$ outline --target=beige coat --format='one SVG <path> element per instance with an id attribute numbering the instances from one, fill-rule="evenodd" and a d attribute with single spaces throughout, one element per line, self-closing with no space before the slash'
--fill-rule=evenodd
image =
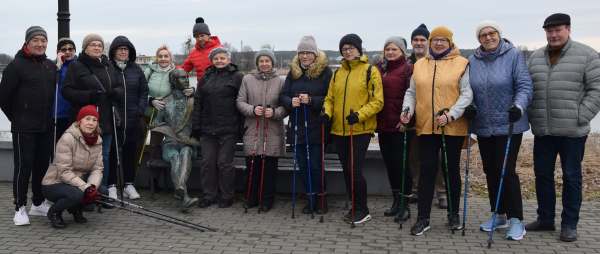
<path id="1" fill-rule="evenodd" d="M 285 135 L 283 119 L 288 115 L 287 111 L 283 108 L 279 101 L 280 94 L 285 83 L 285 79 L 277 75 L 275 71 L 263 75 L 260 71 L 256 71 L 251 74 L 244 77 L 239 92 L 237 99 L 237 108 L 246 118 L 244 127 L 247 127 L 243 138 L 244 150 L 244 156 L 252 156 L 253 147 L 256 131 L 257 117 L 254 113 L 254 107 L 261 103 L 264 109 L 269 104 L 274 110 L 274 116 L 269 119 L 269 124 L 267 133 L 266 152 L 266 156 L 279 157 L 285 156 Z M 260 122 L 255 155 L 263 155 L 263 150 L 265 122 L 265 117 L 260 117 Z"/>
<path id="2" fill-rule="evenodd" d="M 91 185 L 100 186 L 103 177 L 102 146 L 102 140 L 98 136 L 98 141 L 92 146 L 88 145 L 84 139 L 80 130 L 73 123 L 60 139 L 56 147 L 56 155 L 53 162 L 48 169 L 46 174 L 43 179 L 42 185 L 50 185 L 62 183 L 68 184 L 76 187 L 83 191 Z M 87 183 L 82 178 L 90 171 Z"/>

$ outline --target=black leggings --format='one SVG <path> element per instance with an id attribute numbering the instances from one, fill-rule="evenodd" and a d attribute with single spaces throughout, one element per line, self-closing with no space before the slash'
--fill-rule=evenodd
<path id="1" fill-rule="evenodd" d="M 124 183 L 133 184 L 136 175 L 137 163 L 135 155 L 137 144 L 137 142 L 130 142 L 123 145 L 121 149 L 122 149 L 122 153 L 119 158 L 122 164 L 121 166 L 123 171 Z M 109 172 L 107 186 L 114 184 L 118 185 L 118 179 L 117 152 L 114 146 L 110 148 L 109 159 Z M 115 142 L 113 139 L 113 144 Z"/>
<path id="2" fill-rule="evenodd" d="M 353 140 L 354 151 L 353 152 L 353 158 L 354 165 L 353 169 L 354 183 L 355 208 L 359 208 L 364 209 L 369 212 L 367 204 L 367 183 L 362 171 L 362 167 L 371 138 L 371 134 L 361 134 L 359 135 L 354 135 Z M 341 136 L 333 135 L 334 140 L 339 158 L 342 165 L 347 193 L 352 193 L 351 155 L 350 157 L 351 151 L 350 136 Z"/>
<path id="3" fill-rule="evenodd" d="M 392 191 L 402 191 L 403 165 L 403 159 L 404 161 L 405 168 L 404 179 L 404 195 L 412 195 L 412 174 L 409 166 L 408 159 L 410 155 L 410 145 L 412 133 L 407 133 L 406 148 L 406 156 L 404 157 L 404 132 L 389 132 L 385 133 L 379 133 L 379 145 L 382 156 L 387 169 L 388 177 Z"/>
<path id="4" fill-rule="evenodd" d="M 512 136 L 506 164 L 501 196 L 498 206 L 498 214 L 506 214 L 508 219 L 513 218 L 517 218 L 523 221 L 523 214 L 522 199 L 519 176 L 516 172 L 516 163 L 522 139 L 522 134 L 517 134 Z M 492 213 L 495 209 L 505 155 L 508 136 L 478 137 L 479 147 L 484 170 L 486 177 L 489 195 L 490 206 Z"/>
<path id="5" fill-rule="evenodd" d="M 439 161 L 439 154 L 443 147 L 442 134 L 431 134 L 429 135 L 420 135 L 418 139 L 419 143 L 420 167 L 421 165 L 418 189 L 419 196 L 418 203 L 418 216 L 426 219 L 430 219 L 431 207 L 436 178 L 438 173 Z M 450 193 L 447 193 L 451 202 L 446 211 L 451 212 L 450 206 L 453 213 L 459 213 L 461 191 L 460 162 L 460 157 L 465 136 L 453 136 L 445 135 L 446 150 L 447 156 L 448 175 L 446 174 L 445 163 L 444 164 L 445 156 L 442 151 L 442 161 L 444 180 L 449 179 Z"/>
<path id="6" fill-rule="evenodd" d="M 261 180 L 261 175 L 263 176 L 262 197 L 261 206 L 266 206 L 268 207 L 273 205 L 275 196 L 279 157 L 271 157 L 269 156 L 265 157 L 265 163 L 264 174 L 262 171 L 262 156 L 254 156 L 254 164 L 252 172 L 252 184 L 250 189 L 249 204 L 258 204 L 259 199 Z M 246 179 L 249 179 L 251 165 L 252 163 L 252 156 L 246 156 Z M 246 189 L 244 195 L 248 194 Z"/>
<path id="7" fill-rule="evenodd" d="M 85 193 L 78 188 L 64 183 L 58 183 L 60 184 L 46 185 L 42 186 L 42 189 L 47 200 L 54 202 L 52 206 L 56 212 L 62 212 L 63 210 L 71 208 L 80 205 L 82 201 Z M 104 195 L 108 195 L 107 187 L 100 185 L 98 188 L 98 192 Z M 104 201 L 107 201 L 106 197 L 101 199 Z"/>

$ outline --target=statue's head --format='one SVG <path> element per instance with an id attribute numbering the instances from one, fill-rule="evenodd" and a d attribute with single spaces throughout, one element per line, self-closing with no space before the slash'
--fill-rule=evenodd
<path id="1" fill-rule="evenodd" d="M 187 72 L 183 69 L 179 68 L 176 68 L 170 72 L 169 76 L 169 80 L 171 84 L 172 89 L 182 91 L 187 88 L 189 87 L 189 77 Z"/>

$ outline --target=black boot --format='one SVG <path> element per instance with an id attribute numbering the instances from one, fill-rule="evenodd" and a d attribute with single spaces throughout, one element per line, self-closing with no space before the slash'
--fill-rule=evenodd
<path id="1" fill-rule="evenodd" d="M 316 208 L 317 214 L 323 214 L 328 213 L 328 206 L 326 200 L 326 198 L 322 195 L 316 195 Z M 323 206 L 323 210 L 322 208 Z"/>
<path id="2" fill-rule="evenodd" d="M 86 223 L 87 221 L 87 220 L 83 215 L 83 207 L 82 205 L 78 205 L 78 206 L 73 207 L 66 210 L 73 216 L 75 222 L 80 223 Z"/>
<path id="3" fill-rule="evenodd" d="M 315 209 L 316 211 L 316 194 L 312 195 L 309 194 L 307 203 L 303 209 L 302 208 L 302 213 L 305 214 L 311 214 Z M 311 207 L 311 195 L 312 197 L 312 210 Z"/>
<path id="4" fill-rule="evenodd" d="M 53 206 L 51 207 L 50 207 L 48 211 L 47 216 L 50 220 L 51 224 L 52 227 L 56 229 L 62 229 L 66 228 L 66 224 L 63 219 L 62 216 L 62 211 L 60 212 L 55 211 Z"/>
<path id="5" fill-rule="evenodd" d="M 401 201 L 399 195 L 400 195 L 399 192 L 400 191 L 394 190 L 392 191 L 394 200 L 392 206 L 388 211 L 387 209 L 384 213 L 384 216 L 388 217 L 395 216 L 400 210 Z"/>
<path id="6" fill-rule="evenodd" d="M 400 212 L 401 208 L 396 215 L 394 219 L 395 222 L 399 222 L 402 221 L 406 222 L 411 216 L 410 208 L 410 204 L 409 203 L 411 198 L 409 197 L 404 197 L 404 210 L 402 214 L 400 214 Z"/>

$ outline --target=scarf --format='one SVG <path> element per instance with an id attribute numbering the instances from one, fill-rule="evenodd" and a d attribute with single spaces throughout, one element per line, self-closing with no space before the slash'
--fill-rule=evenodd
<path id="1" fill-rule="evenodd" d="M 158 70 L 163 73 L 166 73 L 169 69 L 170 66 L 165 67 L 165 68 L 158 66 Z"/>
<path id="2" fill-rule="evenodd" d="M 439 54 L 437 54 L 433 53 L 432 49 L 430 47 L 429 52 L 430 54 L 434 60 L 440 60 L 446 57 L 453 49 L 453 47 L 450 47 L 450 48 L 443 52 Z"/>
<path id="3" fill-rule="evenodd" d="M 124 70 L 126 68 L 127 62 L 128 61 L 120 61 L 116 60 L 116 63 L 119 68 L 121 68 L 121 70 Z"/>
<path id="4" fill-rule="evenodd" d="M 95 133 L 90 136 L 86 135 L 85 133 L 81 132 L 83 137 L 87 144 L 91 146 L 92 145 L 96 144 L 98 140 L 99 134 L 98 132 Z"/>

